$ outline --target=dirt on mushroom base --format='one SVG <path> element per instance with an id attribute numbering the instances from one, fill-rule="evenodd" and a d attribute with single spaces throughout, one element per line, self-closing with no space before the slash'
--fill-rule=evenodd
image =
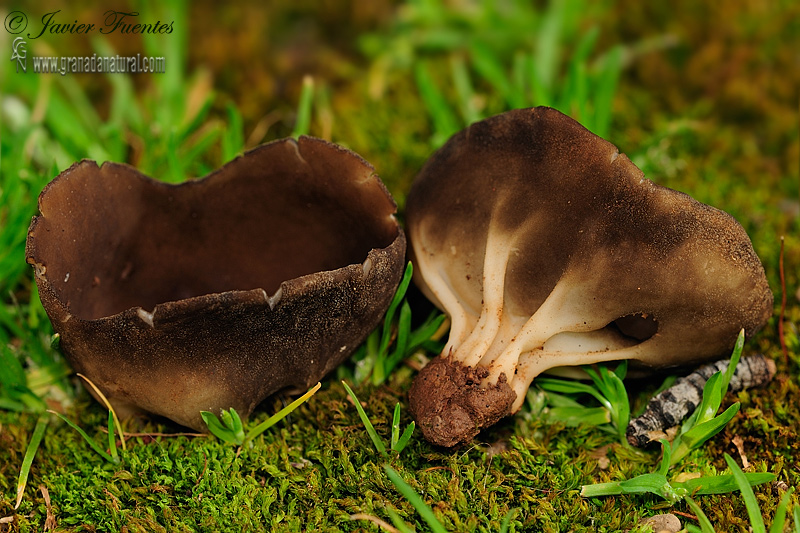
<path id="1" fill-rule="evenodd" d="M 450 356 L 444 357 L 439 355 L 422 369 L 413 383 L 409 395 L 409 408 L 427 440 L 448 448 L 470 441 L 484 428 L 492 425 L 511 413 L 511 407 L 517 396 L 508 383 L 506 376 L 502 373 L 497 383 L 482 387 L 481 383 L 489 374 L 489 370 L 484 366 L 468 367 Z"/>

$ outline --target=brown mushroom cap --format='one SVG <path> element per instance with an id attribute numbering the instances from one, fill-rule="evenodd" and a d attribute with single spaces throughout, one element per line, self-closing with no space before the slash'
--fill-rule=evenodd
<path id="1" fill-rule="evenodd" d="M 415 263 L 415 278 L 426 294 L 452 317 L 452 330 L 440 364 L 420 373 L 411 390 L 411 408 L 430 441 L 449 446 L 472 438 L 480 428 L 520 408 L 530 381 L 542 371 L 555 367 L 631 358 L 647 368 L 692 364 L 728 353 L 742 327 L 749 335 L 762 326 L 772 312 L 772 297 L 762 266 L 743 228 L 730 216 L 676 191 L 654 184 L 614 146 L 554 109 L 536 108 L 509 112 L 472 125 L 454 136 L 422 169 L 407 199 L 406 214 Z M 440 365 L 445 363 L 467 373 L 484 366 L 486 375 L 470 399 L 433 400 L 446 388 Z M 500 408 L 473 401 L 488 388 L 504 403 Z"/>
<path id="2" fill-rule="evenodd" d="M 44 189 L 39 198 L 40 216 L 34 217 L 28 236 L 27 261 L 34 266 L 40 296 L 72 368 L 87 375 L 119 408 L 136 408 L 168 417 L 181 424 L 203 430 L 200 411 L 233 408 L 247 416 L 260 401 L 280 389 L 306 389 L 347 358 L 377 324 L 390 301 L 402 275 L 406 240 L 394 216 L 396 206 L 371 166 L 354 153 L 322 140 L 302 136 L 298 141 L 287 139 L 260 146 L 204 178 L 173 186 L 150 179 L 127 165 L 83 160 L 63 172 Z"/>

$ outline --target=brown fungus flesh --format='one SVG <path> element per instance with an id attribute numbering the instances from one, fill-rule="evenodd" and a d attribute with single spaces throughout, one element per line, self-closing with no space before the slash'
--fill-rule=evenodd
<path id="1" fill-rule="evenodd" d="M 406 215 L 418 286 L 451 318 L 451 333 L 443 353 L 417 375 L 410 392 L 410 408 L 428 441 L 448 447 L 471 440 L 480 430 L 519 410 L 531 381 L 544 370 L 628 359 L 643 368 L 662 368 L 697 363 L 729 353 L 742 327 L 750 336 L 770 318 L 773 300 L 762 266 L 743 228 L 729 215 L 676 191 L 654 184 L 618 149 L 557 110 L 544 107 L 511 111 L 477 123 L 455 135 L 424 165 L 407 198 Z"/>
<path id="2" fill-rule="evenodd" d="M 376 325 L 388 306 L 402 275 L 406 239 L 394 216 L 396 206 L 372 167 L 356 154 L 323 140 L 302 137 L 277 141 L 255 148 L 204 178 L 172 186 L 149 178 L 127 165 L 82 160 L 60 174 L 40 193 L 38 217 L 34 217 L 28 236 L 26 259 L 34 268 L 40 296 L 72 368 L 87 375 L 122 412 L 140 410 L 161 415 L 198 430 L 205 429 L 199 411 L 233 408 L 247 416 L 261 400 L 282 389 L 306 389 L 346 359 Z"/>

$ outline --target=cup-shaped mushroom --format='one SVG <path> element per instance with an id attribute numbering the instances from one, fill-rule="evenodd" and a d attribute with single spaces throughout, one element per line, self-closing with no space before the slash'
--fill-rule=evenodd
<path id="1" fill-rule="evenodd" d="M 39 215 L 33 219 L 28 235 L 26 260 L 33 266 L 41 300 L 61 340 L 59 344 L 73 368 L 87 376 L 121 410 L 135 409 L 162 415 L 197 430 L 204 427 L 199 411 L 233 408 L 247 416 L 261 400 L 281 389 L 306 389 L 342 362 L 377 324 L 389 304 L 403 272 L 406 239 L 395 218 L 396 205 L 371 166 L 358 155 L 326 141 L 304 137 L 273 142 L 254 149 L 202 179 L 172 185 L 150 179 L 127 165 L 83 160 L 60 174 L 40 193 Z"/>
<path id="2" fill-rule="evenodd" d="M 482 121 L 455 135 L 427 162 L 415 181 L 406 202 L 407 226 L 415 263 L 416 280 L 426 295 L 451 317 L 452 327 L 445 351 L 417 376 L 410 392 L 410 407 L 428 440 L 448 447 L 472 438 L 478 430 L 519 409 L 533 377 L 550 368 L 628 359 L 648 368 L 688 365 L 728 354 L 742 328 L 752 335 L 771 315 L 773 299 L 762 266 L 743 228 L 730 216 L 676 191 L 654 184 L 613 145 L 591 133 L 575 121 L 551 108 L 536 108 L 509 112 Z"/>

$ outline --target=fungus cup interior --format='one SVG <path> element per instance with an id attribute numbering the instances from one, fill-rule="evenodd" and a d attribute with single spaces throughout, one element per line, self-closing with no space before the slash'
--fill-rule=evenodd
<path id="1" fill-rule="evenodd" d="M 150 312 L 157 304 L 228 291 L 260 288 L 273 296 L 283 281 L 364 262 L 370 249 L 387 247 L 398 235 L 393 202 L 383 188 L 374 186 L 374 173 L 355 158 L 327 160 L 317 153 L 329 148 L 309 139 L 301 139 L 304 155 L 293 140 L 262 147 L 201 180 L 172 185 L 147 178 L 130 166 L 108 163 L 98 168 L 92 160 L 75 164 L 42 193 L 36 231 L 36 257 L 46 258 L 46 274 L 53 288 L 74 316 L 87 321 L 110 316 L 136 306 Z M 343 180 L 338 176 L 353 174 L 358 178 Z"/>
<path id="2" fill-rule="evenodd" d="M 276 141 L 250 151 L 202 179 L 172 185 L 152 180 L 127 165 L 81 161 L 62 173 L 47 186 L 38 199 L 41 215 L 34 218 L 28 234 L 27 261 L 34 266 L 40 296 L 72 368 L 87 375 L 120 411 L 141 410 L 166 416 L 183 425 L 203 430 L 200 411 L 233 408 L 246 417 L 261 400 L 278 390 L 307 388 L 347 358 L 377 324 L 389 304 L 402 275 L 406 239 L 394 216 L 396 205 L 371 166 L 358 155 L 326 141 L 303 137 Z"/>

